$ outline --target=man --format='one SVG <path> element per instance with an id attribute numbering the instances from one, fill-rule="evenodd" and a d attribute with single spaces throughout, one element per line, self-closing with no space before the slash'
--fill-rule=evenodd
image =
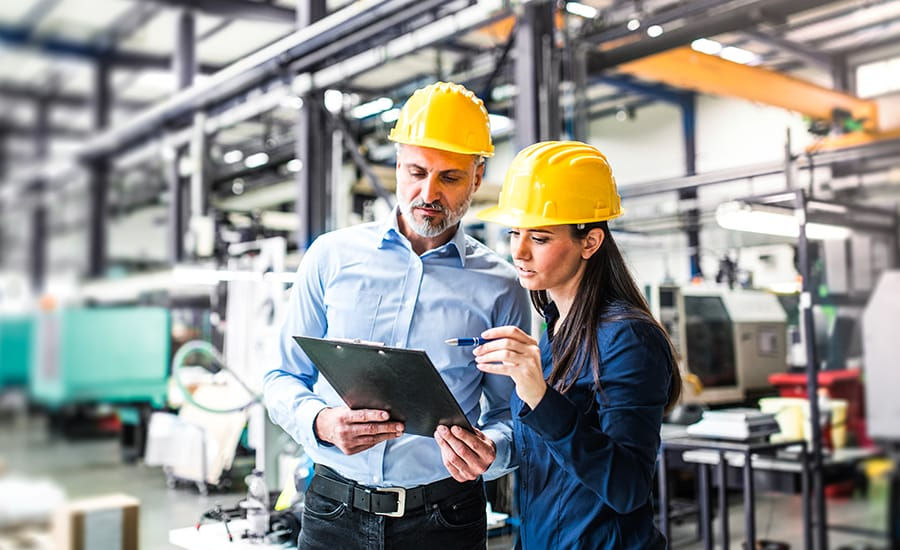
<path id="1" fill-rule="evenodd" d="M 444 345 L 445 338 L 478 334 L 492 326 L 513 325 L 530 330 L 530 307 L 524 290 L 517 284 L 513 267 L 463 232 L 460 222 L 484 176 L 484 157 L 493 155 L 487 111 L 475 94 L 459 85 L 439 82 L 416 91 L 404 106 L 389 139 L 397 142 L 397 207 L 388 220 L 344 229 L 323 235 L 312 244 L 303 259 L 292 290 L 281 344 L 282 364 L 265 376 L 265 401 L 271 418 L 302 444 L 317 466 L 306 497 L 300 544 L 302 549 L 407 548 L 486 548 L 485 498 L 482 481 L 508 472 L 511 438 L 508 400 L 513 387 L 507 378 L 482 374 L 475 366 L 471 349 Z M 390 420 L 386 411 L 348 409 L 291 338 L 296 335 L 378 341 L 396 347 L 425 349 L 472 424 L 481 427 L 473 432 L 440 426 L 432 438 L 403 434 L 403 424 Z"/>

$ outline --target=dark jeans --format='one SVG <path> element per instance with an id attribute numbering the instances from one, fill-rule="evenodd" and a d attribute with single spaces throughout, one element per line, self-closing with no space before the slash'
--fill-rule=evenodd
<path id="1" fill-rule="evenodd" d="M 379 550 L 412 549 L 440 550 L 444 549 L 463 550 L 484 550 L 486 546 L 486 498 L 481 481 L 467 485 L 454 495 L 438 502 L 426 502 L 424 507 L 409 511 L 401 518 L 389 517 L 368 513 L 310 491 L 306 493 L 302 525 L 299 542 L 299 550 Z"/>

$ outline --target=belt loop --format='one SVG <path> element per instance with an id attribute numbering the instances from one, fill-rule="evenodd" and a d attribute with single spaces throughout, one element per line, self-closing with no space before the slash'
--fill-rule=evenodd
<path id="1" fill-rule="evenodd" d="M 352 482 L 347 483 L 348 495 L 346 502 L 348 503 L 348 507 L 352 510 L 355 506 L 355 491 L 356 485 Z"/>

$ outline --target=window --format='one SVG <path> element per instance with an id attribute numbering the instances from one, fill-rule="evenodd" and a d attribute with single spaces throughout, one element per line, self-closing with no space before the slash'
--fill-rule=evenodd
<path id="1" fill-rule="evenodd" d="M 900 90 L 900 56 L 885 60 L 862 64 L 856 68 L 857 95 L 864 98 L 880 95 Z"/>

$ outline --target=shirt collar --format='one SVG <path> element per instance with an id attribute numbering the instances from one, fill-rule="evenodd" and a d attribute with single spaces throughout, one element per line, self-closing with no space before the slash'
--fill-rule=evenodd
<path id="1" fill-rule="evenodd" d="M 383 248 L 387 243 L 393 241 L 401 244 L 406 248 L 411 249 L 410 243 L 400 230 L 399 226 L 398 217 L 400 214 L 399 206 L 395 206 L 388 218 L 382 222 L 379 232 L 381 239 L 378 244 L 378 248 Z M 466 235 L 461 223 L 451 240 L 439 247 L 429 252 L 429 254 L 439 253 L 443 250 L 450 254 L 454 252 L 459 259 L 461 267 L 465 267 L 466 248 Z"/>

